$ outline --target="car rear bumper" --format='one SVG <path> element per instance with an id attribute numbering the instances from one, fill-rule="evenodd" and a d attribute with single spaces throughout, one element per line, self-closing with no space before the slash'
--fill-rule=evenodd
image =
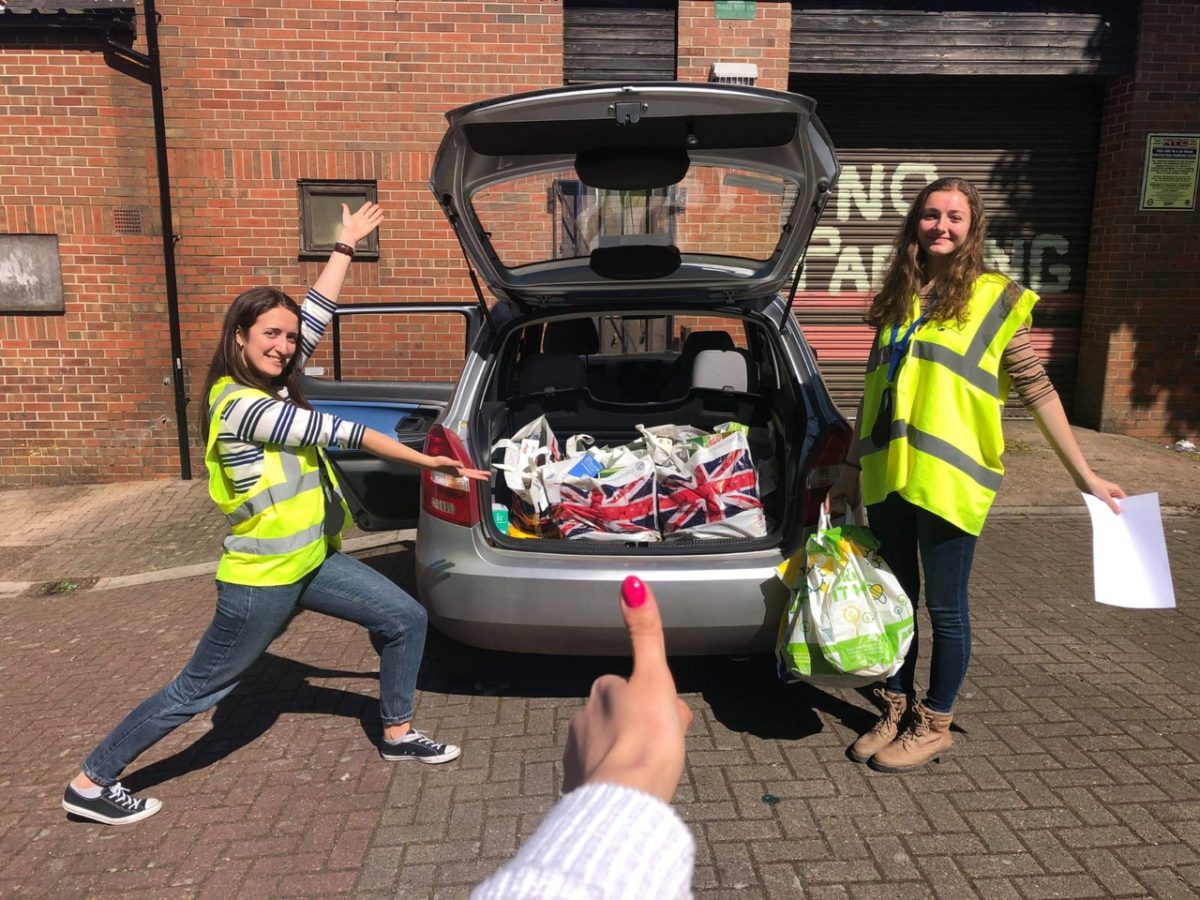
<path id="1" fill-rule="evenodd" d="M 415 562 L 418 592 L 436 628 L 453 638 L 473 646 L 516 652 L 585 655 L 628 655 L 629 646 L 618 604 L 618 586 L 628 574 L 637 574 L 654 589 L 663 617 L 668 653 L 684 655 L 771 652 L 788 593 L 774 574 L 781 557 L 778 551 L 663 557 L 580 556 L 498 548 L 487 544 L 481 528 L 465 528 L 423 515 L 418 531 Z"/>

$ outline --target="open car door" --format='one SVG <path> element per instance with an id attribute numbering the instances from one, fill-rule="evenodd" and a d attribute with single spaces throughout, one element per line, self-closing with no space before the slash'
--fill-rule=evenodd
<path id="1" fill-rule="evenodd" d="M 338 308 L 325 341 L 306 364 L 301 383 L 305 396 L 316 410 L 368 426 L 421 452 L 429 428 L 440 417 L 457 384 L 463 360 L 479 326 L 482 311 L 474 304 L 348 304 Z M 334 448 L 327 451 L 357 525 L 368 532 L 415 527 L 419 510 L 420 470 L 414 466 L 383 460 L 365 451 Z"/>

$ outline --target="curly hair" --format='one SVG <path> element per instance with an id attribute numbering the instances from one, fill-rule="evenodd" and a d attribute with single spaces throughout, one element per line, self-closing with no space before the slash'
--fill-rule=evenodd
<path id="1" fill-rule="evenodd" d="M 211 362 L 201 395 L 199 427 L 202 440 L 207 442 L 209 427 L 209 397 L 212 387 L 220 378 L 228 376 L 241 385 L 259 389 L 280 400 L 280 388 L 286 388 L 288 401 L 306 409 L 312 408 L 303 395 L 299 384 L 298 353 L 293 355 L 280 375 L 272 379 L 266 379 L 246 363 L 237 341 L 238 334 L 247 334 L 259 317 L 273 308 L 282 307 L 295 314 L 299 328 L 301 310 L 294 300 L 280 289 L 272 287 L 256 287 L 243 292 L 231 303 L 224 318 L 220 340 Z"/>
<path id="2" fill-rule="evenodd" d="M 949 265 L 932 280 L 932 303 L 925 314 L 932 321 L 964 320 L 972 287 L 976 279 L 987 270 L 982 259 L 987 228 L 986 212 L 978 190 L 969 182 L 956 176 L 934 180 L 922 190 L 912 204 L 896 237 L 882 287 L 874 297 L 865 319 L 872 326 L 899 325 L 909 317 L 914 296 L 927 281 L 926 254 L 919 245 L 917 231 L 922 212 L 931 194 L 944 191 L 959 191 L 967 200 L 971 216 L 968 234 L 960 249 L 951 257 Z"/>

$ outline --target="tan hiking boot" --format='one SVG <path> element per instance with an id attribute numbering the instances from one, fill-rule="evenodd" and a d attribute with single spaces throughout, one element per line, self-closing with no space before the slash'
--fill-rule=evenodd
<path id="1" fill-rule="evenodd" d="M 877 688 L 873 693 L 882 701 L 884 714 L 869 731 L 858 738 L 846 753 L 854 762 L 865 763 L 877 752 L 892 742 L 897 736 L 901 719 L 907 710 L 908 704 L 906 695 L 902 693 L 894 693 L 883 688 Z"/>
<path id="2" fill-rule="evenodd" d="M 942 714 L 930 711 L 919 701 L 912 708 L 912 716 L 908 725 L 893 742 L 876 752 L 868 762 L 871 768 L 881 772 L 900 773 L 920 768 L 949 748 L 954 743 L 949 729 L 953 718 L 952 714 Z"/>

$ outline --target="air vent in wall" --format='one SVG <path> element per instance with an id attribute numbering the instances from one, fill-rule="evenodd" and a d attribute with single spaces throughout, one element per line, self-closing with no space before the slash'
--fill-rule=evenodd
<path id="1" fill-rule="evenodd" d="M 114 229 L 117 234 L 126 235 L 139 235 L 143 234 L 142 217 L 142 212 L 140 208 L 132 207 L 115 207 L 112 212 Z"/>

